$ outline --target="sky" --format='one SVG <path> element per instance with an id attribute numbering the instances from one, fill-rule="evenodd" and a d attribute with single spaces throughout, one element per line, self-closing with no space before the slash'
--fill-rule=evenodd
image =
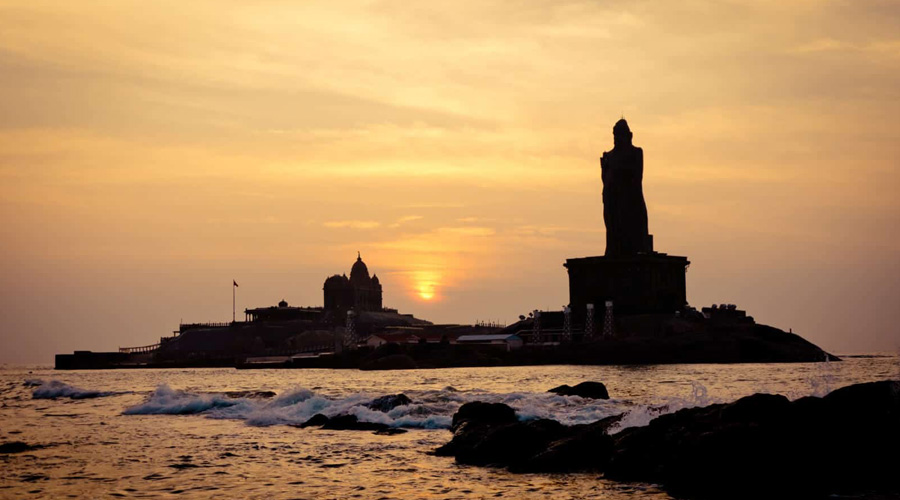
<path id="1" fill-rule="evenodd" d="M 6 0 L 0 6 L 0 357 L 0 363 L 52 363 L 54 353 L 153 344 L 184 322 L 231 320 L 233 279 L 238 310 L 286 301 L 293 305 L 322 305 L 322 281 L 331 274 L 348 273 L 358 251 L 383 284 L 385 305 L 438 323 L 512 322 L 533 309 L 559 309 L 569 301 L 564 259 L 603 254 L 605 247 L 599 157 L 612 147 L 612 125 L 624 114 L 644 155 L 644 192 L 657 251 L 688 256 L 687 298 L 694 307 L 733 302 L 763 323 L 791 330 L 834 353 L 900 350 L 900 3 L 874 0 L 592 1 L 204 1 L 179 2 Z"/>

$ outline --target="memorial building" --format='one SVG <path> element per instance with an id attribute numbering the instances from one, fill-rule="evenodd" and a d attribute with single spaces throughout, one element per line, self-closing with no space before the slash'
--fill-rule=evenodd
<path id="1" fill-rule="evenodd" d="M 576 321 L 583 320 L 588 303 L 600 308 L 612 301 L 617 316 L 643 314 L 671 314 L 686 308 L 686 271 L 689 264 L 687 257 L 669 255 L 654 251 L 653 238 L 648 229 L 648 216 L 642 189 L 643 167 L 643 151 L 632 143 L 632 132 L 623 117 L 613 127 L 614 149 L 604 153 L 601 162 L 602 192 L 606 241 L 606 255 L 568 259 L 564 265 L 568 269 L 569 279 L 570 306 Z"/>

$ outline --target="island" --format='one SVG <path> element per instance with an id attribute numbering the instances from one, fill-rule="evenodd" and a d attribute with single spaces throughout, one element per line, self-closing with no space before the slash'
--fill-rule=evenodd
<path id="1" fill-rule="evenodd" d="M 333 274 L 323 284 L 323 307 L 295 307 L 282 300 L 275 306 L 246 309 L 244 321 L 184 324 L 157 343 L 110 352 L 77 351 L 56 356 L 56 369 L 147 368 L 187 367 L 399 369 L 557 364 L 613 364 L 811 362 L 840 360 L 796 334 L 758 323 L 734 304 L 715 304 L 697 309 L 688 303 L 685 289 L 689 258 L 655 251 L 643 191 L 643 150 L 633 145 L 633 133 L 624 117 L 613 126 L 614 147 L 601 157 L 602 194 L 606 232 L 605 255 L 570 258 L 564 264 L 569 276 L 569 305 L 554 311 L 533 309 L 511 325 L 485 324 L 436 324 L 383 306 L 383 287 L 377 275 L 371 275 L 359 252 L 349 274 Z"/>

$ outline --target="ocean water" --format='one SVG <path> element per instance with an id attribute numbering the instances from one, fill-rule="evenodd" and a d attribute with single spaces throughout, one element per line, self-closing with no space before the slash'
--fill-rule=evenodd
<path id="1" fill-rule="evenodd" d="M 552 418 L 567 424 L 586 423 L 626 411 L 622 427 L 646 425 L 656 415 L 681 408 L 730 401 L 756 392 L 780 393 L 792 398 L 823 394 L 851 383 L 900 378 L 900 357 L 894 354 L 847 357 L 843 362 L 795 364 L 504 367 L 366 372 L 351 370 L 264 370 L 202 369 L 93 371 L 56 371 L 43 367 L 0 367 L 0 443 L 22 442 L 43 447 L 19 453 L 0 454 L 0 498 L 80 498 L 119 497 L 372 499 L 591 498 L 609 499 L 670 498 L 654 485 L 617 483 L 592 474 L 512 474 L 502 470 L 456 465 L 452 459 L 428 454 L 450 439 L 449 424 L 455 410 L 467 401 L 503 402 L 515 408 L 521 419 Z M 356 415 L 361 421 L 382 422 L 409 432 L 388 437 L 362 431 L 334 431 L 295 427 L 316 413 Z M 597 380 L 607 385 L 611 399 L 602 401 L 555 395 L 545 392 L 554 386 Z M 385 413 L 367 409 L 364 404 L 381 395 L 404 393 L 414 402 Z M 274 397 L 260 397 L 259 391 L 274 391 Z"/>

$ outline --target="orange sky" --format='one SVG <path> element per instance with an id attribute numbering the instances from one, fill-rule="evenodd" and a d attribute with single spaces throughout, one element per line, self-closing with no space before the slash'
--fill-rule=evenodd
<path id="1" fill-rule="evenodd" d="M 795 331 L 826 348 L 840 352 L 899 349 L 900 229 L 900 6 L 889 1 L 473 2 L 106 1 L 69 2 L 25 0 L 0 4 L 0 295 L 2 315 L 0 363 L 51 362 L 53 353 L 151 344 L 184 321 L 226 321 L 231 315 L 231 279 L 239 281 L 238 308 L 276 304 L 321 305 L 321 284 L 328 274 L 348 272 L 358 249 L 385 286 L 385 304 L 436 322 L 511 321 L 532 308 L 559 308 L 568 301 L 564 259 L 604 253 L 599 156 L 612 147 L 611 126 L 624 112 L 645 155 L 645 194 L 657 250 L 689 257 L 688 298 L 693 306 L 735 302 L 760 321 Z"/>

